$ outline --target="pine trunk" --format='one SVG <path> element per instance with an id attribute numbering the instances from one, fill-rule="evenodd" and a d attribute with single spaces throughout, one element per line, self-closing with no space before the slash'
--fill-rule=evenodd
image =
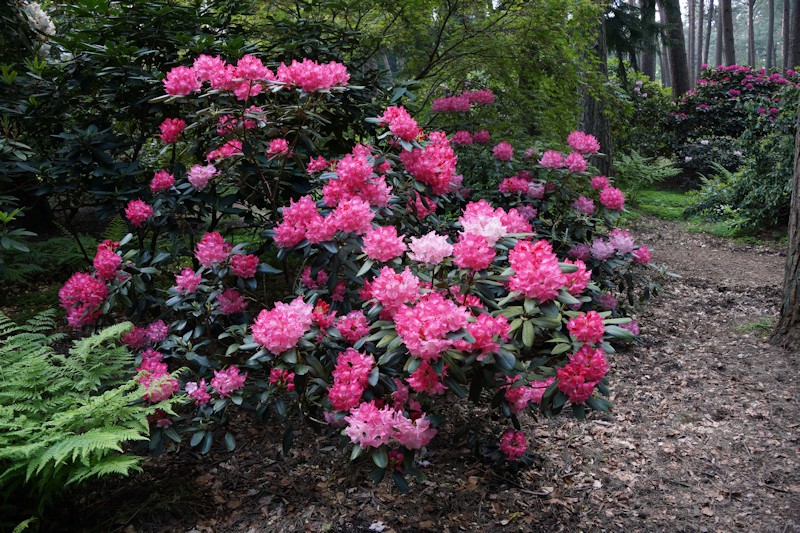
<path id="1" fill-rule="evenodd" d="M 782 23 L 783 51 L 782 49 L 782 65 L 783 69 L 789 68 L 789 55 L 791 36 L 790 22 L 791 4 L 791 0 L 784 0 L 783 4 Z"/>
<path id="2" fill-rule="evenodd" d="M 720 0 L 719 5 L 716 16 L 716 37 L 715 60 L 715 66 L 722 65 L 722 34 L 723 36 L 722 27 L 722 7 L 721 5 L 723 0 Z"/>
<path id="3" fill-rule="evenodd" d="M 687 57 L 687 61 L 689 73 L 689 82 L 690 86 L 694 86 L 694 62 L 696 46 L 695 45 L 696 28 L 695 19 L 695 7 L 698 2 L 694 0 L 688 0 L 688 19 L 687 24 L 688 28 Z"/>
<path id="4" fill-rule="evenodd" d="M 774 18 L 775 12 L 774 0 L 768 0 L 768 29 L 766 49 L 766 68 L 769 70 L 775 66 L 775 57 L 774 34 Z"/>
<path id="5" fill-rule="evenodd" d="M 794 68 L 800 66 L 800 0 L 794 0 L 792 3 L 790 21 L 791 19 L 790 30 L 791 34 L 789 54 L 788 68 Z"/>
<path id="6" fill-rule="evenodd" d="M 667 38 L 662 35 L 661 44 L 661 51 L 660 55 L 661 61 L 662 85 L 664 87 L 671 87 L 671 75 L 670 77 L 671 68 L 669 62 L 669 56 L 666 42 Z M 659 20 L 662 25 L 666 24 L 663 7 L 659 6 Z"/>
<path id="7" fill-rule="evenodd" d="M 706 30 L 707 36 L 706 38 L 704 54 L 702 63 L 708 64 L 709 60 L 710 48 L 711 34 L 712 22 L 716 14 L 714 6 L 714 0 L 709 0 L 709 3 L 707 19 L 707 26 Z"/>
<path id="8" fill-rule="evenodd" d="M 798 113 L 794 160 L 793 184 L 789 226 L 789 246 L 785 271 L 784 288 L 784 298 L 777 325 L 770 338 L 772 343 L 791 349 L 800 349 L 800 105 L 798 105 Z"/>
<path id="9" fill-rule="evenodd" d="M 656 74 L 657 36 L 653 36 L 649 42 L 645 42 L 642 53 L 641 64 L 641 70 L 643 74 L 647 75 L 650 79 L 655 80 Z M 642 0 L 641 13 L 643 24 L 647 26 L 652 27 L 655 23 L 655 0 Z"/>
<path id="10" fill-rule="evenodd" d="M 754 8 L 755 0 L 748 0 L 748 63 L 751 67 L 755 67 L 756 56 L 755 51 L 754 21 Z"/>
<path id="11" fill-rule="evenodd" d="M 667 32 L 668 42 L 667 44 L 673 93 L 673 96 L 676 100 L 690 89 L 690 79 L 680 7 L 679 0 L 660 0 L 668 27 Z"/>
<path id="12" fill-rule="evenodd" d="M 696 47 L 696 54 L 695 67 L 693 71 L 695 84 L 697 79 L 699 78 L 699 74 L 703 60 L 704 19 L 705 14 L 704 11 L 704 0 L 698 0 L 697 32 Z"/>
<path id="13" fill-rule="evenodd" d="M 586 91 L 583 96 L 583 114 L 580 126 L 582 130 L 595 136 L 599 142 L 601 155 L 592 156 L 589 161 L 594 166 L 604 175 L 611 175 L 611 132 L 608 118 L 605 112 L 605 104 L 602 98 L 598 99 L 594 97 Z M 607 80 L 607 56 L 605 26 L 604 19 L 600 19 L 598 26 L 595 45 L 599 68 L 602 76 Z"/>
<path id="14" fill-rule="evenodd" d="M 725 65 L 732 65 L 736 64 L 736 58 L 734 40 L 734 34 L 732 12 L 731 0 L 720 0 L 720 10 L 722 25 L 722 49 L 723 61 Z"/>

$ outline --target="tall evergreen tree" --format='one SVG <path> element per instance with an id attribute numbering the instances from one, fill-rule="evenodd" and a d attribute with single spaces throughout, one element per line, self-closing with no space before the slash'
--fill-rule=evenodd
<path id="1" fill-rule="evenodd" d="M 766 57 L 766 68 L 771 70 L 775 65 L 775 57 L 774 34 L 774 25 L 775 11 L 774 0 L 768 0 L 768 27 L 767 34 Z"/>
<path id="2" fill-rule="evenodd" d="M 725 65 L 732 65 L 736 64 L 736 58 L 734 40 L 734 34 L 732 8 L 732 4 L 731 0 L 720 0 L 720 8 L 722 39 L 722 49 L 723 61 Z"/>
<path id="3" fill-rule="evenodd" d="M 691 88 L 689 70 L 686 52 L 684 34 L 679 0 L 660 0 L 668 27 L 666 33 L 668 38 L 667 45 L 670 67 L 670 74 L 673 91 L 673 96 L 677 99 Z"/>

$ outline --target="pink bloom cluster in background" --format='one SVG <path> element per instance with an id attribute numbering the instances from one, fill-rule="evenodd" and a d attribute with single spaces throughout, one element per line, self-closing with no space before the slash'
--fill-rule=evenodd
<path id="1" fill-rule="evenodd" d="M 161 133 L 158 137 L 167 145 L 176 143 L 186 126 L 186 122 L 184 120 L 177 118 L 168 118 L 163 121 L 159 127 Z"/>
<path id="2" fill-rule="evenodd" d="M 469 112 L 472 108 L 472 104 L 481 105 L 488 105 L 494 103 L 495 97 L 493 92 L 488 89 L 480 89 L 482 90 L 465 91 L 460 94 L 452 96 L 439 98 L 433 101 L 432 106 L 432 111 L 438 113 L 450 113 Z"/>
<path id="3" fill-rule="evenodd" d="M 600 191 L 600 203 L 607 208 L 612 210 L 621 211 L 623 210 L 625 199 L 624 195 L 620 189 L 609 186 Z"/>
<path id="4" fill-rule="evenodd" d="M 188 397 L 194 400 L 196 405 L 205 405 L 211 400 L 211 396 L 207 391 L 207 384 L 204 378 L 197 382 L 187 382 L 184 388 Z"/>
<path id="5" fill-rule="evenodd" d="M 605 176 L 596 176 L 591 179 L 591 187 L 597 190 L 601 191 L 610 186 L 609 179 Z"/>
<path id="6" fill-rule="evenodd" d="M 386 262 L 400 256 L 406 251 L 406 246 L 402 237 L 398 236 L 397 229 L 395 226 L 386 226 L 372 229 L 365 234 L 363 240 L 363 251 L 369 258 L 377 261 Z"/>
<path id="7" fill-rule="evenodd" d="M 567 324 L 567 328 L 570 334 L 577 340 L 585 343 L 598 344 L 602 342 L 605 331 L 605 326 L 602 317 L 595 311 L 589 311 L 586 313 L 581 313 L 577 316 L 570 319 Z"/>
<path id="8" fill-rule="evenodd" d="M 408 112 L 401 106 L 391 106 L 386 108 L 383 115 L 379 117 L 383 122 L 388 123 L 391 133 L 402 140 L 409 141 L 413 141 L 421 134 L 422 130 Z"/>
<path id="9" fill-rule="evenodd" d="M 429 136 L 427 145 L 422 149 L 416 148 L 410 151 L 401 151 L 400 156 L 401 161 L 412 176 L 419 181 L 431 187 L 434 194 L 441 195 L 451 191 L 456 180 L 456 168 L 457 158 L 444 132 L 432 132 Z"/>
<path id="10" fill-rule="evenodd" d="M 197 291 L 202 280 L 202 276 L 191 269 L 187 267 L 182 270 L 180 274 L 175 275 L 176 284 L 173 288 L 180 294 L 185 295 L 193 294 Z"/>
<path id="11" fill-rule="evenodd" d="M 277 70 L 277 80 L 291 86 L 296 86 L 308 93 L 329 90 L 334 87 L 344 86 L 349 82 L 350 76 L 343 64 L 335 62 L 321 63 L 308 59 L 304 59 L 299 62 L 295 60 L 288 66 L 282 63 Z"/>
<path id="12" fill-rule="evenodd" d="M 247 302 L 243 295 L 234 289 L 230 288 L 227 288 L 216 297 L 217 303 L 217 308 L 223 315 L 230 315 L 244 312 L 247 307 Z"/>
<path id="13" fill-rule="evenodd" d="M 472 135 L 469 131 L 463 130 L 459 130 L 453 135 L 451 139 L 451 143 L 455 145 L 469 145 L 473 143 L 473 139 Z"/>
<path id="14" fill-rule="evenodd" d="M 195 256 L 199 263 L 207 268 L 211 268 L 214 264 L 221 263 L 226 260 L 233 246 L 225 241 L 220 232 L 210 232 L 205 234 L 197 244 L 195 248 Z"/>
<path id="15" fill-rule="evenodd" d="M 345 340 L 352 344 L 354 344 L 362 338 L 368 335 L 370 330 L 366 317 L 362 310 L 354 310 L 339 319 L 336 324 L 337 329 Z"/>
<path id="16" fill-rule="evenodd" d="M 533 404 L 539 405 L 548 386 L 555 382 L 555 378 L 548 378 L 543 381 L 533 381 L 528 384 L 514 387 L 512 385 L 521 379 L 521 375 L 517 375 L 512 378 L 507 376 L 508 385 L 504 387 L 504 396 L 509 405 L 511 412 L 517 414 L 523 411 Z"/>
<path id="17" fill-rule="evenodd" d="M 289 143 L 286 139 L 278 138 L 270 141 L 267 151 L 268 156 L 291 156 L 290 152 Z"/>
<path id="18" fill-rule="evenodd" d="M 150 403 L 158 403 L 167 400 L 179 389 L 179 385 L 176 379 L 170 375 L 167 369 L 167 365 L 162 362 L 163 354 L 151 349 L 142 353 L 142 362 L 140 366 L 137 370 L 138 374 L 137 381 L 144 387 L 143 398 Z"/>
<path id="19" fill-rule="evenodd" d="M 379 409 L 374 401 L 362 403 L 356 408 L 344 419 L 348 424 L 344 431 L 352 442 L 359 445 L 363 448 L 376 448 L 394 441 L 408 449 L 418 449 L 428 444 L 435 435 L 437 431 L 430 427 L 430 421 L 423 417 L 412 420 L 406 417 L 400 412 L 387 405 Z"/>
<path id="20" fill-rule="evenodd" d="M 447 240 L 447 236 L 436 234 L 433 230 L 427 234 L 421 237 L 411 237 L 409 247 L 410 251 L 408 254 L 409 258 L 415 261 L 435 265 L 439 264 L 447 257 L 451 256 L 453 252 L 453 247 Z"/>
<path id="21" fill-rule="evenodd" d="M 97 251 L 93 261 L 96 276 L 101 280 L 105 281 L 109 281 L 117 277 L 122 260 L 120 256 L 115 253 L 119 243 L 105 240 L 98 245 Z"/>
<path id="22" fill-rule="evenodd" d="M 59 291 L 60 306 L 66 310 L 68 324 L 72 327 L 77 329 L 89 325 L 93 325 L 100 316 L 102 306 L 108 296 L 108 288 L 104 282 L 86 273 L 79 272 L 72 275 Z"/>
<path id="23" fill-rule="evenodd" d="M 646 265 L 650 263 L 651 259 L 651 253 L 649 249 L 646 245 L 640 245 L 639 248 L 633 251 L 634 261 L 638 263 Z"/>
<path id="24" fill-rule="evenodd" d="M 289 304 L 276 301 L 274 309 L 261 311 L 252 327 L 252 333 L 255 342 L 264 347 L 272 353 L 278 355 L 291 348 L 295 347 L 300 338 L 308 331 L 312 323 L 312 316 L 313 306 L 303 302 L 302 297 L 298 297 Z"/>
<path id="25" fill-rule="evenodd" d="M 205 188 L 209 182 L 217 173 L 217 169 L 212 165 L 203 166 L 201 165 L 193 165 L 188 173 L 188 180 L 196 189 L 201 190 Z"/>
<path id="26" fill-rule="evenodd" d="M 377 277 L 371 282 L 365 282 L 365 291 L 382 305 L 386 313 L 391 316 L 405 304 L 414 302 L 419 298 L 420 280 L 406 267 L 401 273 L 397 273 L 389 267 L 383 267 Z"/>
<path id="27" fill-rule="evenodd" d="M 569 171 L 574 173 L 583 172 L 588 168 L 588 163 L 582 154 L 578 152 L 573 152 L 563 160 L 563 166 L 567 168 Z"/>
<path id="28" fill-rule="evenodd" d="M 165 170 L 161 170 L 156 172 L 150 184 L 150 188 L 153 193 L 157 193 L 163 190 L 166 190 L 174 186 L 175 180 L 173 175 Z"/>
<path id="29" fill-rule="evenodd" d="M 521 431 L 517 431 L 513 429 L 509 428 L 502 435 L 498 445 L 501 452 L 508 461 L 516 461 L 524 454 L 528 447 L 526 435 Z"/>
<path id="30" fill-rule="evenodd" d="M 548 241 L 540 240 L 534 244 L 529 241 L 519 241 L 509 253 L 509 263 L 515 274 L 508 278 L 508 285 L 510 290 L 519 292 L 527 297 L 537 299 L 540 303 L 555 299 L 558 295 L 559 289 L 567 284 L 567 277 L 562 273 L 556 256 L 552 251 L 552 246 Z"/>
<path id="31" fill-rule="evenodd" d="M 600 145 L 597 139 L 593 135 L 578 131 L 574 131 L 568 135 L 567 142 L 572 149 L 583 154 L 593 154 L 598 153 L 600 149 Z"/>
<path id="32" fill-rule="evenodd" d="M 595 205 L 593 200 L 584 196 L 580 196 L 573 202 L 572 207 L 577 211 L 583 214 L 590 215 L 595 212 Z"/>
<path id="33" fill-rule="evenodd" d="M 569 363 L 557 371 L 558 387 L 569 399 L 572 403 L 579 404 L 584 402 L 591 397 L 595 387 L 603 378 L 609 369 L 605 354 L 601 348 L 593 348 L 588 344 L 584 344 L 579 351 L 569 356 Z"/>
<path id="34" fill-rule="evenodd" d="M 632 252 L 636 246 L 632 237 L 628 231 L 618 228 L 614 228 L 608 235 L 609 243 L 615 248 L 618 253 L 623 255 Z"/>
<path id="35" fill-rule="evenodd" d="M 429 361 L 436 361 L 444 351 L 453 345 L 455 341 L 448 339 L 447 335 L 467 326 L 469 315 L 467 310 L 448 299 L 443 298 L 440 293 L 430 293 L 422 296 L 413 307 L 401 307 L 394 315 L 397 332 L 411 355 Z"/>
<path id="36" fill-rule="evenodd" d="M 125 209 L 125 215 L 126 217 L 134 227 L 140 227 L 148 219 L 152 216 L 154 212 L 153 208 L 141 199 L 130 200 Z"/>
<path id="37" fill-rule="evenodd" d="M 246 279 L 249 278 L 253 278 L 256 274 L 259 263 L 259 259 L 256 255 L 250 254 L 234 254 L 231 258 L 231 266 L 233 274 Z"/>
<path id="38" fill-rule="evenodd" d="M 511 144 L 505 141 L 502 141 L 493 148 L 493 157 L 499 161 L 511 161 L 513 158 L 514 152 L 513 148 Z"/>
<path id="39" fill-rule="evenodd" d="M 453 248 L 454 256 L 454 263 L 461 268 L 468 269 L 476 272 L 488 268 L 494 260 L 496 254 L 494 248 L 490 246 L 487 238 L 483 236 L 468 233 L 466 234 L 461 234 Z"/>
<path id="40" fill-rule="evenodd" d="M 486 144 L 490 142 L 490 134 L 487 130 L 483 129 L 478 131 L 473 134 L 473 139 L 475 143 L 482 144 Z"/>
<path id="41" fill-rule="evenodd" d="M 213 150 L 207 154 L 206 159 L 210 162 L 217 160 L 226 159 L 233 156 L 242 154 L 242 144 L 240 140 L 236 139 L 230 139 L 218 148 Z"/>
<path id="42" fill-rule="evenodd" d="M 562 168 L 564 165 L 563 156 L 560 152 L 549 150 L 544 152 L 544 153 L 539 161 L 539 163 L 542 167 L 554 169 Z"/>
<path id="43" fill-rule="evenodd" d="M 248 373 L 240 374 L 239 369 L 235 366 L 231 366 L 224 370 L 214 371 L 214 376 L 210 382 L 212 389 L 222 397 L 229 397 L 231 393 L 243 387 Z"/>
<path id="44" fill-rule="evenodd" d="M 360 144 L 353 148 L 352 154 L 346 154 L 336 165 L 336 178 L 329 179 L 322 189 L 325 206 L 334 207 L 344 201 L 356 198 L 375 206 L 386 206 L 391 198 L 391 188 L 386 182 L 385 176 L 377 176 L 376 172 L 381 168 L 374 168 L 369 147 Z"/>

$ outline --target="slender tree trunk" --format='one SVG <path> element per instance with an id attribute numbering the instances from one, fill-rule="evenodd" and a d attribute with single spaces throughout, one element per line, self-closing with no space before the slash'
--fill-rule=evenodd
<path id="1" fill-rule="evenodd" d="M 800 65 L 800 0 L 795 0 L 792 2 L 791 13 L 791 22 L 790 26 L 791 36 L 788 63 L 789 63 L 787 68 L 794 68 Z"/>
<path id="2" fill-rule="evenodd" d="M 702 63 L 708 64 L 709 60 L 710 47 L 711 35 L 712 21 L 714 20 L 715 15 L 714 0 L 709 0 L 709 5 L 708 9 L 706 34 L 707 34 L 703 59 Z"/>
<path id="3" fill-rule="evenodd" d="M 667 36 L 662 34 L 661 41 L 661 55 L 660 53 L 661 61 L 662 83 L 663 87 L 671 87 L 672 82 L 671 75 L 671 67 L 669 61 L 669 57 L 667 45 Z M 664 13 L 663 7 L 659 6 L 659 20 L 662 25 L 666 25 L 666 19 Z"/>
<path id="4" fill-rule="evenodd" d="M 765 60 L 767 71 L 775 66 L 775 57 L 774 34 L 774 10 L 775 12 L 774 0 L 768 0 L 768 23 L 766 51 L 766 62 Z"/>
<path id="5" fill-rule="evenodd" d="M 777 325 L 770 338 L 772 343 L 791 349 L 800 349 L 800 105 L 798 105 L 798 113 L 794 160 L 793 184 L 788 233 L 789 247 L 787 257 L 784 284 L 784 298 Z"/>
<path id="6" fill-rule="evenodd" d="M 688 14 L 688 19 L 687 24 L 688 28 L 687 51 L 687 61 L 689 73 L 689 80 L 690 86 L 694 86 L 694 67 L 696 46 L 695 45 L 696 27 L 695 20 L 696 22 L 695 7 L 698 2 L 694 0 L 687 0 Z"/>
<path id="7" fill-rule="evenodd" d="M 697 35 L 696 55 L 694 73 L 694 80 L 696 84 L 703 61 L 704 18 L 704 0 L 698 0 Z"/>
<path id="8" fill-rule="evenodd" d="M 756 66 L 755 42 L 754 27 L 754 8 L 755 0 L 748 0 L 748 64 L 752 67 Z"/>
<path id="9" fill-rule="evenodd" d="M 723 61 L 725 65 L 732 65 L 736 64 L 735 48 L 734 43 L 734 34 L 732 14 L 731 0 L 720 0 L 720 10 L 722 25 L 722 39 Z"/>
<path id="10" fill-rule="evenodd" d="M 644 44 L 641 61 L 641 72 L 654 80 L 656 76 L 656 68 L 657 36 L 652 36 L 654 37 Z M 641 11 L 642 20 L 644 25 L 651 27 L 655 24 L 655 0 L 642 0 Z"/>
<path id="11" fill-rule="evenodd" d="M 668 41 L 667 45 L 668 49 L 669 61 L 671 69 L 671 77 L 673 92 L 673 97 L 677 99 L 690 89 L 690 78 L 685 46 L 685 42 L 679 0 L 660 0 L 668 27 L 667 31 Z"/>
<path id="12" fill-rule="evenodd" d="M 582 130 L 595 136 L 600 144 L 602 156 L 595 155 L 590 158 L 590 163 L 596 167 L 601 174 L 610 175 L 612 170 L 611 159 L 611 134 L 608 117 L 605 112 L 605 103 L 602 98 L 597 99 L 586 91 L 583 97 L 583 112 L 581 123 Z M 607 66 L 607 56 L 605 26 L 604 18 L 600 18 L 597 30 L 595 46 L 600 73 L 606 80 L 608 79 Z"/>
<path id="13" fill-rule="evenodd" d="M 791 4 L 791 0 L 784 0 L 783 4 L 782 23 L 783 51 L 782 49 L 782 63 L 783 69 L 789 68 L 789 55 L 791 36 L 790 22 Z"/>
<path id="14" fill-rule="evenodd" d="M 719 0 L 717 12 L 716 23 L 716 38 L 715 61 L 715 66 L 722 65 L 722 33 L 723 35 L 722 26 L 722 1 L 724 0 Z"/>

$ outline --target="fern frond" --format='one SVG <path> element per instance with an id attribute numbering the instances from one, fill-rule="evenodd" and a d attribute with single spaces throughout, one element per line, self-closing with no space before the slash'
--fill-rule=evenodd
<path id="1" fill-rule="evenodd" d="M 72 475 L 67 479 L 66 484 L 79 483 L 94 477 L 99 477 L 116 474 L 124 476 L 128 476 L 132 471 L 141 472 L 141 468 L 139 465 L 141 458 L 137 457 L 119 455 L 106 458 L 102 463 L 98 463 L 90 466 L 76 469 Z"/>

